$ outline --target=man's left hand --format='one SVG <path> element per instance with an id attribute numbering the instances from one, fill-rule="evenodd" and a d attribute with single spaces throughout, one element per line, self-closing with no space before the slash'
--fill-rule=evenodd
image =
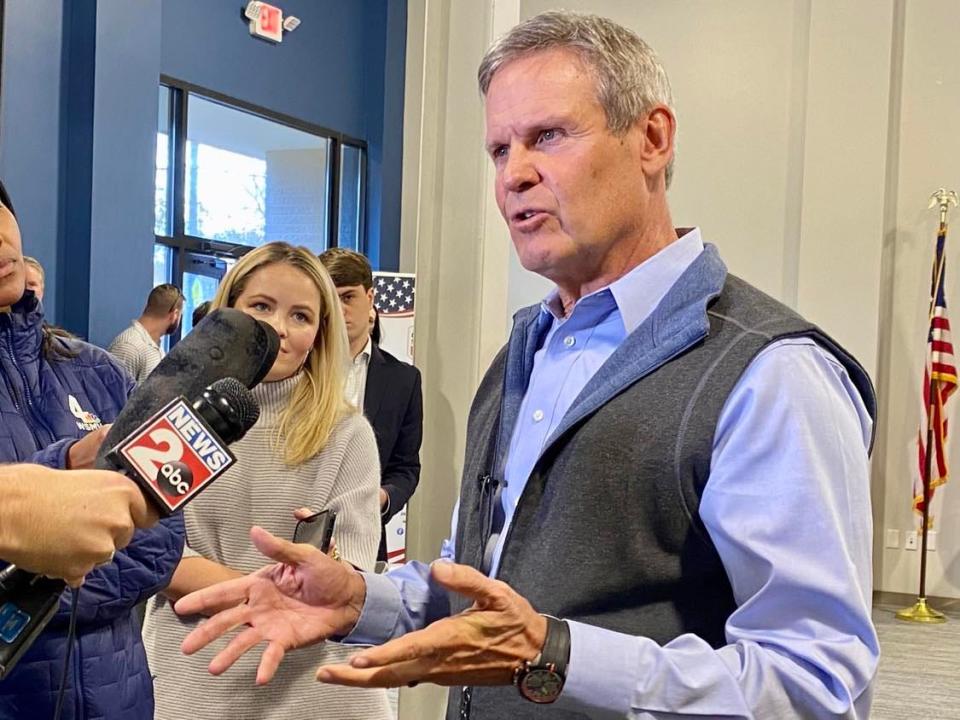
<path id="1" fill-rule="evenodd" d="M 431 571 L 434 580 L 444 587 L 472 599 L 475 603 L 462 613 L 437 621 L 422 630 L 410 633 L 380 646 L 365 650 L 352 657 L 349 664 L 323 666 L 317 670 L 317 679 L 328 683 L 360 687 L 391 687 L 428 682 L 440 685 L 511 685 L 515 668 L 540 654 L 546 636 L 547 622 L 526 600 L 501 581 L 490 579 L 471 567 L 447 562 L 434 562 Z"/>

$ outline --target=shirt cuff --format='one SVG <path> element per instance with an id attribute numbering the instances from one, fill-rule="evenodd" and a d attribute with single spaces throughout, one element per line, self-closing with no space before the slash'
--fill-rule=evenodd
<path id="1" fill-rule="evenodd" d="M 556 707 L 581 712 L 588 710 L 592 719 L 621 718 L 629 715 L 636 684 L 636 674 L 640 666 L 640 652 L 637 638 L 578 622 L 567 621 L 570 631 L 570 656 L 563 690 L 556 703 Z"/>
<path id="2" fill-rule="evenodd" d="M 360 573 L 366 584 L 366 596 L 360 617 L 352 631 L 340 640 L 344 644 L 378 645 L 392 637 L 398 624 L 402 603 L 399 589 L 391 580 L 384 576 L 364 572 Z"/>
<path id="3" fill-rule="evenodd" d="M 74 438 L 60 440 L 34 453 L 27 462 L 43 465 L 55 469 L 67 469 L 68 454 L 70 449 L 78 440 Z"/>

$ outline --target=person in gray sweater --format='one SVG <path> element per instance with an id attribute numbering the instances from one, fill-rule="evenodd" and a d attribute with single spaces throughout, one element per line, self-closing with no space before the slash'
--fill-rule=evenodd
<path id="1" fill-rule="evenodd" d="M 179 644 L 203 619 L 198 616 L 177 617 L 171 602 L 186 593 L 263 568 L 267 561 L 250 543 L 251 527 L 258 526 L 280 537 L 292 538 L 296 523 L 294 510 L 304 507 L 336 510 L 335 547 L 345 562 L 358 569 L 373 570 L 380 536 L 378 492 L 380 477 L 377 447 L 370 424 L 343 398 L 343 374 L 347 356 L 346 334 L 333 283 L 315 256 L 306 249 L 275 242 L 248 253 L 224 278 L 212 307 L 234 307 L 273 325 L 282 340 L 278 358 L 264 381 L 252 391 L 262 407 L 260 418 L 246 436 L 232 446 L 238 463 L 185 509 L 186 545 L 184 556 L 167 591 L 151 600 L 145 617 L 144 640 L 155 683 L 157 720 L 198 720 L 227 717 L 237 720 L 335 720 L 353 718 L 376 720 L 391 717 L 385 691 L 326 686 L 315 679 L 316 664 L 346 662 L 348 647 L 331 643 L 320 652 L 291 657 L 269 687 L 254 688 L 257 663 L 252 657 L 221 677 L 213 677 L 206 671 L 215 651 L 184 657 Z"/>

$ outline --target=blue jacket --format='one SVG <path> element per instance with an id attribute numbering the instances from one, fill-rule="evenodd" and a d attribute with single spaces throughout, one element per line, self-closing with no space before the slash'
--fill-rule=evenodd
<path id="1" fill-rule="evenodd" d="M 113 422 L 133 388 L 133 380 L 106 351 L 79 340 L 54 340 L 76 357 L 46 359 L 43 354 L 42 307 L 30 291 L 9 312 L 0 314 L 0 462 L 31 461 L 62 469 L 71 444 L 102 423 Z M 184 540 L 182 519 L 178 514 L 148 531 L 137 531 L 129 546 L 116 554 L 114 561 L 89 573 L 79 593 L 77 625 L 62 720 L 152 720 L 154 707 L 152 684 L 134 607 L 167 585 L 181 557 Z M 67 630 L 72 591 L 65 592 L 57 615 L 7 678 L 0 683 L 0 719 L 52 718 L 66 649 Z"/>

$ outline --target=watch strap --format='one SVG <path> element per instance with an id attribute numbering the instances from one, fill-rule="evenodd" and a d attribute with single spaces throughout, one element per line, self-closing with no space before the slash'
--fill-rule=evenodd
<path id="1" fill-rule="evenodd" d="M 541 614 L 547 621 L 547 630 L 544 644 L 539 657 L 532 663 L 540 668 L 550 664 L 558 674 L 565 678 L 570 655 L 570 633 L 568 624 L 564 621 L 549 615 Z"/>

